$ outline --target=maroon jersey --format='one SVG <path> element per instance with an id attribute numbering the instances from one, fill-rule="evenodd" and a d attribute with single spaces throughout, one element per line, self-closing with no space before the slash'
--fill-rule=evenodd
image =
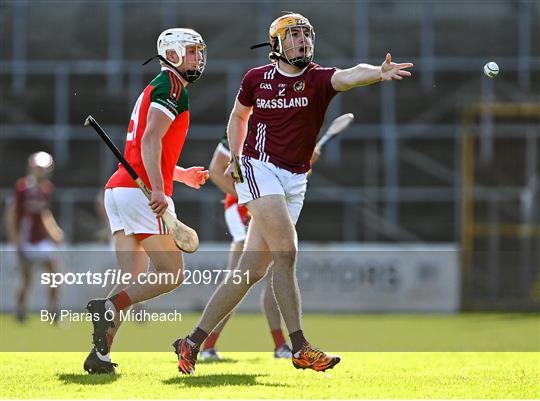
<path id="1" fill-rule="evenodd" d="M 42 213 L 50 208 L 50 202 L 54 186 L 50 181 L 46 180 L 38 184 L 28 177 L 24 177 L 17 181 L 15 187 L 14 199 L 16 208 L 16 213 L 15 217 L 18 230 L 18 236 L 22 242 L 36 243 L 49 237 L 42 221 Z"/>
<path id="2" fill-rule="evenodd" d="M 240 103 L 247 107 L 253 107 L 248 134 L 244 145 L 243 154 L 275 165 L 295 173 L 305 173 L 311 168 L 310 161 L 319 131 L 323 122 L 326 110 L 330 102 L 337 93 L 331 85 L 331 78 L 337 68 L 325 68 L 311 62 L 302 73 L 296 75 L 284 74 L 274 63 L 249 70 L 243 78 L 237 98 Z"/>

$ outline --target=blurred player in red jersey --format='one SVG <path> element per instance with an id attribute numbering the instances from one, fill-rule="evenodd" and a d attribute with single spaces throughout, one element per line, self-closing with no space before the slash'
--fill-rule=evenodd
<path id="1" fill-rule="evenodd" d="M 147 271 L 149 259 L 157 272 L 164 272 L 182 276 L 183 265 L 182 254 L 161 218 L 167 209 L 174 214 L 174 204 L 172 200 L 173 179 L 194 188 L 200 188 L 208 177 L 208 172 L 202 167 L 193 167 L 186 169 L 176 166 L 188 131 L 189 123 L 188 83 L 194 82 L 202 75 L 206 62 L 206 47 L 201 35 L 191 29 L 175 28 L 160 33 L 157 42 L 157 50 L 161 65 L 161 71 L 144 90 L 136 101 L 128 128 L 124 156 L 152 192 L 150 203 L 121 164 L 105 186 L 104 203 L 114 243 L 118 263 L 122 272 L 129 272 L 135 278 Z M 84 369 L 90 373 L 114 373 L 116 364 L 111 362 L 109 353 L 113 338 L 120 325 L 119 312 L 135 304 L 171 291 L 182 282 L 164 282 L 156 284 L 140 283 L 136 282 L 126 286 L 117 286 L 107 299 L 95 299 L 88 302 L 87 309 L 92 314 L 94 327 L 93 340 L 94 346 L 84 363 Z"/>
<path id="2" fill-rule="evenodd" d="M 389 52 L 381 66 L 360 64 L 348 69 L 324 68 L 312 62 L 314 53 L 314 30 L 308 19 L 299 14 L 289 13 L 276 19 L 271 25 L 269 31 L 270 58 L 272 63 L 248 71 L 243 79 L 228 123 L 228 136 L 231 152 L 240 157 L 241 171 L 245 179 L 235 185 L 240 204 L 246 204 L 252 216 L 244 251 L 238 264 L 239 273 L 249 272 L 250 281 L 244 280 L 239 286 L 231 282 L 221 284 L 213 294 L 196 328 L 186 338 L 175 341 L 175 350 L 178 355 L 178 367 L 181 373 L 193 373 L 199 348 L 207 336 L 220 321 L 232 311 L 245 295 L 253 283 L 265 276 L 269 265 L 273 260 L 272 277 L 274 293 L 292 342 L 292 363 L 296 368 L 323 371 L 338 364 L 341 358 L 326 354 L 309 343 L 302 331 L 300 297 L 295 269 L 297 254 L 297 236 L 295 228 L 303 203 L 311 157 L 328 104 L 338 92 L 383 81 L 399 80 L 412 74 L 405 69 L 412 67 L 411 63 L 396 64 L 392 62 Z M 238 178 L 235 163 L 231 163 L 225 174 Z"/>
<path id="3" fill-rule="evenodd" d="M 45 152 L 38 152 L 28 156 L 28 174 L 16 182 L 13 199 L 7 210 L 8 233 L 10 241 L 18 252 L 21 268 L 21 286 L 18 292 L 16 303 L 16 319 L 22 322 L 26 319 L 27 300 L 32 278 L 32 273 L 31 269 L 34 264 L 42 264 L 48 272 L 54 273 L 58 272 L 58 263 L 54 256 L 55 246 L 63 241 L 63 232 L 58 226 L 50 210 L 50 204 L 54 187 L 49 179 L 54 169 L 54 161 L 51 155 Z M 50 288 L 49 296 L 49 310 L 55 313 L 58 309 L 58 297 L 57 288 Z"/>
<path id="4" fill-rule="evenodd" d="M 224 215 L 227 227 L 232 239 L 228 261 L 227 269 L 231 270 L 236 267 L 241 254 L 244 248 L 244 242 L 246 238 L 251 215 L 245 205 L 239 205 L 237 196 L 232 177 L 224 175 L 230 161 L 230 152 L 226 132 L 215 150 L 209 167 L 210 177 L 213 183 L 226 194 L 224 201 Z M 274 343 L 274 358 L 291 358 L 291 350 L 285 340 L 281 326 L 281 315 L 273 291 L 269 272 L 266 277 L 261 295 L 261 304 L 269 326 Z M 224 327 L 232 314 L 230 314 L 217 325 L 202 345 L 199 356 L 200 360 L 217 360 L 221 358 L 214 347 Z M 320 157 L 320 151 L 316 146 L 312 158 L 312 164 Z"/>

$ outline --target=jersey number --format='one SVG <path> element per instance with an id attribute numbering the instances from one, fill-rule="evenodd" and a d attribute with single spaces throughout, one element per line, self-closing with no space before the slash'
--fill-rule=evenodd
<path id="1" fill-rule="evenodd" d="M 128 128 L 128 130 L 127 134 L 126 141 L 130 141 L 134 139 L 136 134 L 139 115 L 140 108 L 141 104 L 144 93 L 143 91 L 137 100 L 133 110 Z"/>

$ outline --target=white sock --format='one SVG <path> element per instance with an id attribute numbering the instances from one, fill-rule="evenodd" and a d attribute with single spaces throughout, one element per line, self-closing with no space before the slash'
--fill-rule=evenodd
<path id="1" fill-rule="evenodd" d="M 115 317 L 117 312 L 117 311 L 113 303 L 108 299 L 107 299 L 104 305 L 106 310 L 111 310 L 114 314 Z"/>
<path id="2" fill-rule="evenodd" d="M 103 355 L 98 351 L 96 349 L 96 353 L 99 359 L 102 361 L 111 362 L 110 353 L 105 354 L 107 355 Z"/>

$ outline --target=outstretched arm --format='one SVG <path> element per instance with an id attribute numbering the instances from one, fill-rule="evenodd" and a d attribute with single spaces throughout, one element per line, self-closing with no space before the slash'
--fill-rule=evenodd
<path id="1" fill-rule="evenodd" d="M 412 67 L 413 63 L 395 63 L 391 61 L 391 54 L 387 53 L 385 60 L 381 66 L 375 66 L 367 64 L 359 64 L 352 68 L 336 71 L 331 79 L 331 84 L 336 91 L 346 91 L 355 87 L 368 85 L 382 81 L 402 80 L 405 77 L 411 76 L 411 73 L 405 69 Z"/>

